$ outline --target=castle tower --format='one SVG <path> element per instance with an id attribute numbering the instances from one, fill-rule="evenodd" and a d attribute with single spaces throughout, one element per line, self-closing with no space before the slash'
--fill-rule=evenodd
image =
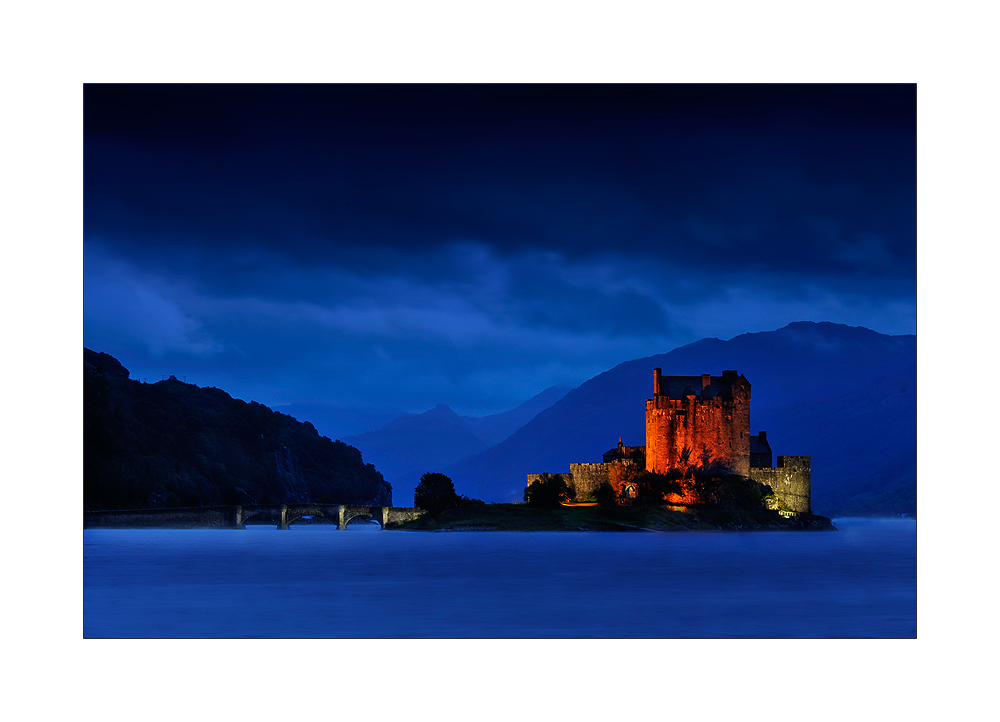
<path id="1" fill-rule="evenodd" d="M 660 368 L 654 370 L 654 397 L 646 400 L 646 471 L 663 474 L 675 470 L 687 472 L 689 468 L 716 468 L 747 476 L 750 468 L 750 431 L 749 414 L 751 387 L 746 378 L 735 371 L 724 371 L 721 378 L 705 374 L 701 376 L 663 376 Z"/>

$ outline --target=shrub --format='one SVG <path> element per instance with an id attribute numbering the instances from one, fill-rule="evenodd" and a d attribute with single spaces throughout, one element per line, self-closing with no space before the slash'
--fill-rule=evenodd
<path id="1" fill-rule="evenodd" d="M 594 499 L 600 507 L 607 508 L 616 506 L 618 502 L 618 495 L 613 486 L 608 481 L 603 481 L 593 493 Z"/>
<path id="2" fill-rule="evenodd" d="M 664 503 L 666 495 L 683 493 L 683 487 L 676 474 L 663 475 L 650 472 L 643 472 L 637 476 L 635 481 L 636 493 L 633 503 L 639 505 L 660 505 Z"/>
<path id="3" fill-rule="evenodd" d="M 571 500 L 574 496 L 573 490 L 569 488 L 561 475 L 551 475 L 543 473 L 537 481 L 527 486 L 524 490 L 524 501 L 533 506 L 542 507 L 556 507 L 563 501 Z"/>
<path id="4" fill-rule="evenodd" d="M 748 477 L 732 474 L 695 474 L 694 479 L 695 491 L 705 504 L 724 509 L 768 509 L 768 496 L 773 494 L 771 488 Z"/>

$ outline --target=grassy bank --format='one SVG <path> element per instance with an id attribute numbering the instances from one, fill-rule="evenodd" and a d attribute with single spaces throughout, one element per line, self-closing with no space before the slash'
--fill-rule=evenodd
<path id="1" fill-rule="evenodd" d="M 650 506 L 621 506 L 612 508 L 563 506 L 552 508 L 537 508 L 522 504 L 490 504 L 486 505 L 472 505 L 446 510 L 436 520 L 426 516 L 393 528 L 405 530 L 422 531 L 616 531 L 624 532 L 649 531 L 775 530 L 834 529 L 828 518 L 815 516 L 804 519 L 787 519 L 774 512 L 763 510 L 749 512 L 706 509 L 681 512 L 662 507 Z"/>

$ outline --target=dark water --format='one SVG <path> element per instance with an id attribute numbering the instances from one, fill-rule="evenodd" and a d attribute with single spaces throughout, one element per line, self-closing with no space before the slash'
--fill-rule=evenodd
<path id="1" fill-rule="evenodd" d="M 839 533 L 543 533 L 466 532 L 434 533 L 384 532 L 375 527 L 339 531 L 329 526 L 301 526 L 284 532 L 262 526 L 242 530 L 84 530 L 84 636 L 89 637 L 545 637 L 681 638 L 686 637 L 916 637 L 916 523 L 911 520 L 838 519 Z"/>

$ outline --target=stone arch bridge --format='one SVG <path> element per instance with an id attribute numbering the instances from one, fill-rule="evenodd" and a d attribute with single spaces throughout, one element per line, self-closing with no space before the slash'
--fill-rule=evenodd
<path id="1" fill-rule="evenodd" d="M 417 518 L 426 513 L 424 509 L 414 508 L 384 507 L 374 507 L 351 505 L 294 504 L 284 505 L 252 505 L 235 507 L 233 525 L 237 528 L 244 528 L 247 521 L 253 519 L 254 523 L 261 523 L 265 517 L 275 523 L 278 529 L 288 529 L 291 523 L 305 516 L 324 517 L 337 523 L 338 529 L 343 530 L 350 521 L 356 518 L 367 518 L 378 522 L 383 529 L 401 522 Z"/>
<path id="2" fill-rule="evenodd" d="M 419 517 L 427 513 L 424 509 L 413 508 L 329 504 L 261 504 L 253 505 L 102 511 L 84 511 L 84 528 L 110 527 L 127 528 L 139 527 L 162 528 L 230 528 L 243 529 L 248 522 L 252 524 L 274 524 L 277 529 L 288 529 L 290 524 L 305 516 L 324 517 L 337 524 L 339 530 L 343 530 L 350 521 L 356 518 L 367 518 L 377 522 L 385 529 Z"/>

